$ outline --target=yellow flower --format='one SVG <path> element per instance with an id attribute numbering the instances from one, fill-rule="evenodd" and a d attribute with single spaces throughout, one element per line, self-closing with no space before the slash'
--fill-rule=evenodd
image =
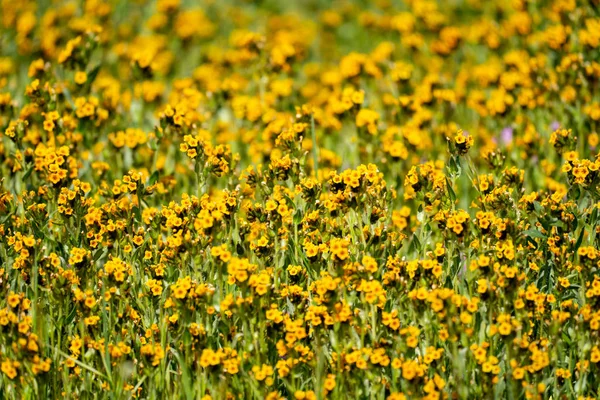
<path id="1" fill-rule="evenodd" d="M 12 292 L 8 295 L 7 300 L 7 301 L 10 307 L 15 308 L 19 305 L 21 298 L 20 300 L 20 296 Z"/>
<path id="2" fill-rule="evenodd" d="M 1 363 L 1 369 L 2 371 L 8 378 L 12 380 L 16 377 L 18 372 L 18 368 L 20 367 L 20 363 L 16 361 L 13 361 L 6 359 Z"/>
<path id="3" fill-rule="evenodd" d="M 87 80 L 87 74 L 83 71 L 76 71 L 74 79 L 76 84 L 77 83 L 79 85 L 83 85 Z"/>

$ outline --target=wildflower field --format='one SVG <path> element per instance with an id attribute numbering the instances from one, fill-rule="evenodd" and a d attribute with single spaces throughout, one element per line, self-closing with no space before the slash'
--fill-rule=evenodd
<path id="1" fill-rule="evenodd" d="M 596 399 L 600 393 L 600 0 L 335 0 L 156 0 L 108 1 L 0 0 L 0 399 L 421 399 Z"/>

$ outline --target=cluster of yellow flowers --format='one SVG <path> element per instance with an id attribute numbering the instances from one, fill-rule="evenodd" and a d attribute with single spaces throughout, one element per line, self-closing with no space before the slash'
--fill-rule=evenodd
<path id="1" fill-rule="evenodd" d="M 2 0 L 0 8 L 0 398 L 78 398 L 303 399 L 596 398 L 600 396 L 600 90 L 600 21 L 598 0 L 488 1 L 257 2 L 156 0 L 55 2 Z"/>

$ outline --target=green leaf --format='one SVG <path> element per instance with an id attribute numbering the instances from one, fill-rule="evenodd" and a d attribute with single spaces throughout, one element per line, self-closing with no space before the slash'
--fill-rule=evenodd
<path id="1" fill-rule="evenodd" d="M 71 360 L 76 364 L 81 367 L 91 372 L 104 379 L 109 380 L 109 377 L 102 373 L 96 369 L 78 360 L 67 354 L 56 348 L 54 349 L 58 352 L 57 353 L 66 358 Z"/>
<path id="2" fill-rule="evenodd" d="M 93 259 L 94 263 L 98 261 L 101 257 L 107 253 L 109 252 L 107 251 L 106 248 L 98 250 L 93 254 Z"/>
<path id="3" fill-rule="evenodd" d="M 94 82 L 98 74 L 101 67 L 101 65 L 99 65 L 95 67 L 87 74 L 87 81 L 86 81 L 90 86 Z"/>
<path id="4" fill-rule="evenodd" d="M 23 181 L 27 180 L 32 173 L 34 169 L 34 166 L 31 166 L 26 172 L 23 176 L 22 179 Z"/>
<path id="5" fill-rule="evenodd" d="M 574 252 L 578 252 L 577 251 L 581 245 L 585 234 L 585 230 L 583 227 L 582 229 L 577 240 L 574 248 Z"/>
<path id="6" fill-rule="evenodd" d="M 593 224 L 597 222 L 598 214 L 598 209 L 595 205 L 594 208 L 590 216 L 589 222 Z"/>
<path id="7" fill-rule="evenodd" d="M 409 253 L 419 253 L 421 249 L 421 244 L 419 240 L 416 235 L 413 235 L 413 238 L 408 249 Z"/>
<path id="8" fill-rule="evenodd" d="M 154 171 L 152 175 L 150 176 L 148 184 L 150 186 L 154 185 L 158 180 L 159 178 L 159 171 L 157 170 L 158 171 Z"/>
<path id="9" fill-rule="evenodd" d="M 141 210 L 139 206 L 136 206 L 132 208 L 135 214 L 136 218 L 136 219 L 138 222 L 142 221 L 142 217 Z"/>
<path id="10" fill-rule="evenodd" d="M 186 364 L 182 359 L 178 352 L 171 348 L 170 351 L 176 358 L 180 367 L 180 371 L 182 376 L 182 380 L 185 397 L 188 400 L 194 399 L 194 395 L 192 386 L 192 382 L 188 368 Z"/>
<path id="11" fill-rule="evenodd" d="M 543 234 L 537 230 L 525 230 L 527 231 L 523 231 L 523 234 L 530 237 L 537 238 L 546 239 L 547 237 Z"/>
<path id="12" fill-rule="evenodd" d="M 448 194 L 452 203 L 454 204 L 456 201 L 456 194 L 453 189 L 451 183 L 447 177 L 447 184 Z"/>
<path id="13" fill-rule="evenodd" d="M 76 313 L 76 307 L 73 307 L 71 311 L 65 320 L 65 326 L 67 326 L 71 324 L 75 317 Z"/>

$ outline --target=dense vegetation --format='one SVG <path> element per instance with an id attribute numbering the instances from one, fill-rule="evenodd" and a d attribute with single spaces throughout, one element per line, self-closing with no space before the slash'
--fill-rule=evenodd
<path id="1" fill-rule="evenodd" d="M 78 398 L 293 399 L 385 399 L 426 398 L 591 399 L 600 396 L 600 155 L 600 5 L 597 0 L 431 1 L 208 1 L 162 0 L 58 2 L 1 0 L 0 13 L 0 397 L 10 399 Z"/>

